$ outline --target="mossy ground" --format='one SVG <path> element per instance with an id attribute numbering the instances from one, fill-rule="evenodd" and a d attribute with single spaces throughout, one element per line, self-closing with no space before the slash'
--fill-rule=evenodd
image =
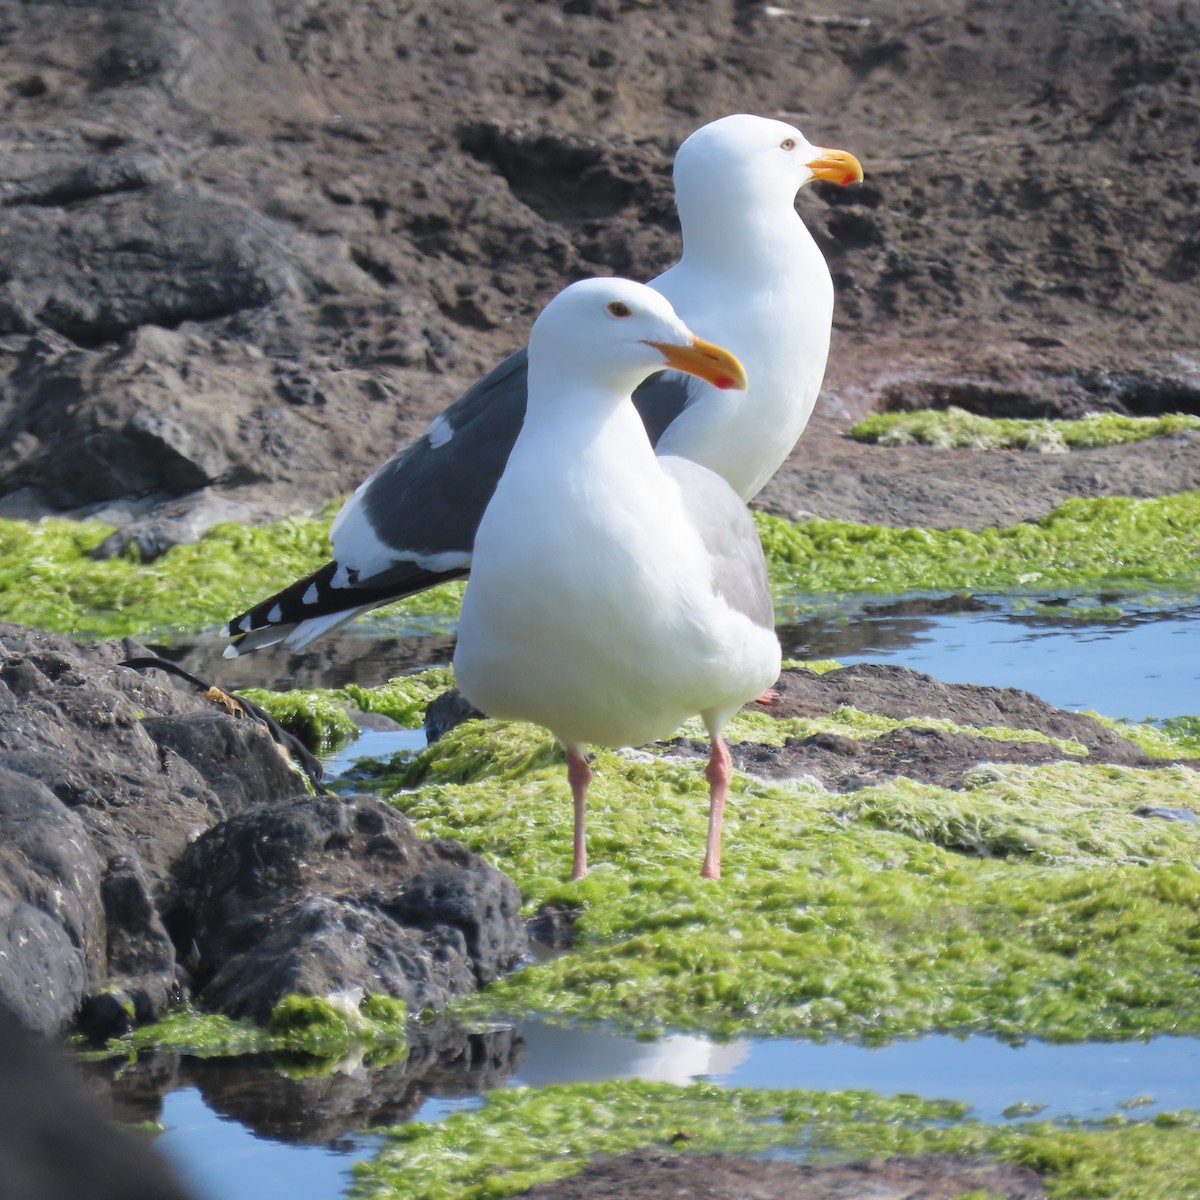
<path id="1" fill-rule="evenodd" d="M 991 1126 L 966 1119 L 961 1105 L 906 1097 L 883 1098 L 869 1093 L 723 1089 L 703 1082 L 687 1087 L 632 1081 L 490 1092 L 480 1110 L 455 1114 L 436 1124 L 411 1123 L 391 1131 L 388 1143 L 373 1161 L 356 1166 L 353 1196 L 409 1200 L 495 1200 L 519 1194 L 532 1184 L 573 1174 L 592 1158 L 640 1149 L 678 1150 L 684 1132 L 687 1153 L 801 1151 L 812 1161 L 843 1161 L 896 1154 L 950 1153 L 1004 1159 L 1038 1170 L 1054 1200 L 1172 1200 L 1200 1194 L 1200 1114 L 1184 1113 L 1140 1121 L 1117 1119 L 1096 1125 L 1031 1123 Z"/>
<path id="2" fill-rule="evenodd" d="M 470 724 L 391 772 L 397 803 L 427 831 L 464 840 L 518 880 L 529 912 L 548 902 L 582 907 L 574 950 L 509 977 L 461 1007 L 467 1016 L 538 1014 L 570 1021 L 605 1021 L 642 1034 L 677 1027 L 719 1036 L 752 1033 L 881 1040 L 935 1030 L 1071 1039 L 1200 1031 L 1199 833 L 1197 826 L 1136 817 L 1138 806 L 1200 808 L 1194 774 L 1074 764 L 979 768 L 958 792 L 900 782 L 840 796 L 810 785 L 770 786 L 740 775 L 727 814 L 724 879 L 715 884 L 697 878 L 707 802 L 702 763 L 600 753 L 589 813 L 593 875 L 569 885 L 570 801 L 560 751 L 546 735 L 529 727 Z M 437 1129 L 414 1125 L 363 1174 L 363 1185 L 399 1196 L 507 1196 L 533 1177 L 520 1146 L 503 1158 L 494 1139 L 549 1118 L 570 1134 L 568 1170 L 593 1153 L 655 1143 L 664 1124 L 698 1130 L 691 1148 L 760 1148 L 798 1142 L 838 1155 L 956 1149 L 1013 1157 L 1048 1173 L 1053 1196 L 1174 1196 L 1196 1190 L 1197 1122 L 1191 1117 L 1090 1127 L 986 1127 L 917 1101 L 791 1093 L 784 1095 L 610 1085 L 497 1094 L 479 1114 L 459 1114 Z M 1072 501 L 1038 523 L 978 532 L 866 527 L 831 520 L 792 524 L 758 515 L 777 595 L 900 594 L 912 590 L 1200 587 L 1200 492 L 1160 499 Z M 0 617 L 86 637 L 183 633 L 211 627 L 324 559 L 326 518 L 251 530 L 227 525 L 153 563 L 92 561 L 86 553 L 110 531 L 94 524 L 0 522 Z M 308 1010 L 264 1033 L 185 1014 L 137 1034 L 117 1050 L 153 1043 L 217 1054 L 269 1049 L 321 1071 L 363 1040 L 402 1054 L 401 1040 Z M 346 735 L 344 707 L 377 708 L 407 725 L 445 676 L 395 684 L 387 698 L 355 689 L 266 701 L 316 741 Z M 1200 744 L 1194 717 L 1160 726 L 1117 727 L 1156 754 L 1194 753 Z M 407 606 L 414 628 L 454 619 L 461 587 L 428 595 Z M 880 732 L 878 720 L 848 709 L 833 718 L 850 737 Z M 734 737 L 762 738 L 762 714 L 730 729 Z M 531 1153 L 545 1164 L 544 1138 Z"/>
<path id="3" fill-rule="evenodd" d="M 1200 417 L 1187 414 L 1171 414 L 1155 417 L 1130 417 L 1112 413 L 1096 414 L 1075 420 L 991 418 L 972 414 L 954 406 L 944 410 L 874 413 L 852 427 L 851 436 L 860 441 L 887 446 L 918 445 L 946 448 L 1013 449 L 1055 453 L 1132 442 L 1183 431 L 1200 429 Z"/>
<path id="4" fill-rule="evenodd" d="M 819 519 L 796 524 L 763 514 L 757 516 L 777 595 L 900 594 L 916 590 L 1006 589 L 1023 587 L 1075 589 L 1132 583 L 1177 588 L 1200 588 L 1200 492 L 1153 499 L 1106 498 L 1069 501 L 1039 522 L 983 531 L 902 529 Z M 178 636 L 218 626 L 249 605 L 318 566 L 327 556 L 328 517 L 286 520 L 265 528 L 217 525 L 196 545 L 174 547 L 159 559 L 143 565 L 133 555 L 97 562 L 88 553 L 112 531 L 99 523 L 48 519 L 34 524 L 0 519 L 0 618 L 85 638 Z M 447 584 L 388 609 L 395 628 L 418 632 L 445 629 L 457 615 L 463 584 Z"/>
<path id="5" fill-rule="evenodd" d="M 589 808 L 590 877 L 567 884 L 572 809 L 560 753 L 548 735 L 530 726 L 472 722 L 375 781 L 426 832 L 457 837 L 515 878 L 530 912 L 547 903 L 583 906 L 573 951 L 512 975 L 462 1007 L 469 1013 L 609 1021 L 633 1031 L 687 1029 L 723 1036 L 750 1033 L 883 1039 L 933 1030 L 1069 1039 L 1200 1031 L 1199 967 L 1200 825 L 1137 817 L 1141 805 L 1200 809 L 1200 777 L 1183 766 L 1150 770 L 1075 763 L 977 768 L 958 791 L 899 780 L 842 796 L 808 784 L 772 785 L 738 775 L 727 814 L 723 879 L 716 884 L 698 879 L 707 803 L 702 761 L 602 752 L 596 756 Z"/>

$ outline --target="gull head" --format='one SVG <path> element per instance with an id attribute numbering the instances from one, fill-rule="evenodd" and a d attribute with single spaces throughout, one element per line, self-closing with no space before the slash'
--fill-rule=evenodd
<path id="1" fill-rule="evenodd" d="M 699 377 L 720 389 L 746 390 L 747 382 L 743 366 L 730 352 L 693 334 L 676 314 L 669 301 L 647 286 L 620 278 L 588 279 L 568 286 L 549 303 L 534 323 L 529 342 L 530 377 L 549 371 L 559 379 L 577 379 L 601 386 L 618 399 L 627 397 L 649 375 L 668 367 Z"/>
<path id="2" fill-rule="evenodd" d="M 682 143 L 675 158 L 674 177 L 681 217 L 690 205 L 731 203 L 741 206 L 792 206 L 798 190 L 816 178 L 844 185 L 863 181 L 863 170 L 856 156 L 846 151 L 812 144 L 798 129 L 782 121 L 745 114 L 734 114 L 719 119 L 699 128 Z"/>

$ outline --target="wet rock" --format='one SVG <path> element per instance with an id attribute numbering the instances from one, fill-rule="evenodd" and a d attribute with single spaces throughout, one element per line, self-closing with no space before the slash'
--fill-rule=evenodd
<path id="1" fill-rule="evenodd" d="M 526 948 L 516 889 L 506 877 L 452 842 L 420 840 L 407 820 L 374 796 L 341 798 L 298 795 L 298 777 L 265 729 L 199 697 L 119 664 L 147 652 L 132 640 L 90 647 L 15 626 L 0 626 L 0 949 L 0 997 L 29 1027 L 54 1033 L 75 1022 L 100 1039 L 159 1016 L 192 980 L 179 964 L 188 959 L 205 1002 L 264 1021 L 283 994 L 381 991 L 404 998 L 415 1010 L 482 986 L 510 968 Z"/>
<path id="2" fill-rule="evenodd" d="M 674 1155 L 644 1151 L 596 1161 L 571 1177 L 531 1187 L 524 1195 L 531 1200 L 606 1200 L 611 1197 L 654 1198 L 665 1196 L 695 1196 L 710 1200 L 862 1200 L 952 1200 L 969 1192 L 1013 1200 L 1040 1200 L 1047 1195 L 1039 1176 L 1029 1168 L 947 1155 L 874 1159 L 841 1165 L 811 1165 L 792 1162 L 751 1160 L 725 1155 Z"/>
<path id="3" fill-rule="evenodd" d="M 457 688 L 451 688 L 444 692 L 429 703 L 426 709 L 424 721 L 424 728 L 429 744 L 433 744 L 452 729 L 468 720 L 481 718 L 483 714 L 468 701 Z"/>
<path id="4" fill-rule="evenodd" d="M 1174 822 L 1196 823 L 1200 821 L 1200 815 L 1189 809 L 1183 808 L 1171 808 L 1160 806 L 1140 806 L 1135 811 L 1135 815 Z"/>
<path id="5" fill-rule="evenodd" d="M 283 804 L 258 806 L 228 820 L 198 839 L 189 849 L 179 873 L 179 902 L 172 916 L 177 939 L 199 946 L 198 988 L 203 1003 L 231 1014 L 266 1022 L 275 1004 L 291 991 L 320 996 L 354 989 L 402 997 L 413 1010 L 443 1006 L 448 998 L 486 984 L 511 967 L 526 949 L 516 888 L 504 875 L 453 843 L 419 840 L 408 820 L 375 796 L 298 796 Z"/>

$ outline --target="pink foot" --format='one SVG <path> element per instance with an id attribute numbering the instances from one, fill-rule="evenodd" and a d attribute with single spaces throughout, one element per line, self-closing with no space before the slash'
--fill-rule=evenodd
<path id="1" fill-rule="evenodd" d="M 753 702 L 766 707 L 775 707 L 780 705 L 782 698 L 782 693 L 778 690 L 774 688 L 769 688 L 759 697 Z"/>

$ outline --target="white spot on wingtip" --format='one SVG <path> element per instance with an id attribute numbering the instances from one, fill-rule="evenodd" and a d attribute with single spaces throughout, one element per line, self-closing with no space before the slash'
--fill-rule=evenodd
<path id="1" fill-rule="evenodd" d="M 306 591 L 302 598 L 302 604 L 307 606 L 315 604 L 318 599 L 318 589 L 314 582 Z"/>
<path id="2" fill-rule="evenodd" d="M 233 659 L 239 656 L 239 651 L 237 646 L 233 645 L 229 645 L 224 648 L 223 653 L 223 658 L 228 659 Z"/>
<path id="3" fill-rule="evenodd" d="M 267 619 L 268 623 L 278 623 L 282 618 L 282 612 L 280 604 L 275 604 L 267 614 Z"/>
<path id="4" fill-rule="evenodd" d="M 432 448 L 437 449 L 451 441 L 454 431 L 453 427 L 444 413 L 438 415 L 431 423 L 426 431 L 426 435 Z"/>

